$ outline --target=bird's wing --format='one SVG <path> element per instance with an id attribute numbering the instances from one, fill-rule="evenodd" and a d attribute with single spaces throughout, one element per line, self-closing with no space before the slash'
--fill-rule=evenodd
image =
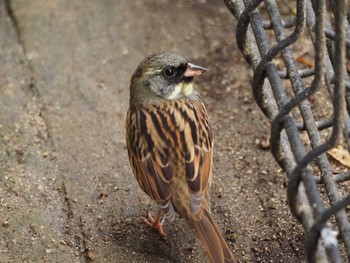
<path id="1" fill-rule="evenodd" d="M 186 123 L 188 123 L 185 133 L 185 141 L 186 143 L 184 147 L 185 157 L 185 165 L 186 177 L 190 193 L 190 205 L 192 212 L 196 214 L 199 210 L 204 195 L 210 186 L 212 173 L 212 147 L 213 149 L 212 134 L 209 119 L 205 108 L 202 102 L 200 100 L 189 103 L 185 102 L 186 103 L 179 104 L 178 108 Z"/>
<path id="2" fill-rule="evenodd" d="M 127 124 L 127 137 L 129 157 L 133 167 L 135 176 L 143 190 L 155 200 L 159 203 L 164 205 L 170 198 L 170 186 L 173 176 L 173 172 L 169 161 L 169 157 L 175 159 L 184 164 L 185 175 L 189 189 L 190 195 L 190 204 L 192 212 L 197 213 L 201 204 L 204 194 L 210 184 L 212 164 L 212 135 L 209 122 L 209 119 L 203 104 L 200 100 L 196 101 L 192 101 L 187 99 L 181 99 L 166 102 L 162 104 L 135 108 L 128 111 Z"/>
<path id="3" fill-rule="evenodd" d="M 150 111 L 146 108 L 140 108 L 129 109 L 127 119 L 126 130 L 129 158 L 132 165 L 133 171 L 136 178 L 141 187 L 149 196 L 160 204 L 165 204 L 170 198 L 170 184 L 173 177 L 168 158 L 169 154 L 169 149 L 165 135 L 163 132 L 161 118 L 159 114 L 154 111 Z"/>

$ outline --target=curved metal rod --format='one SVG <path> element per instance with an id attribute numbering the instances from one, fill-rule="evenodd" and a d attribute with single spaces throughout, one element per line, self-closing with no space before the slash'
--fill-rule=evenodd
<path id="1" fill-rule="evenodd" d="M 240 51 L 241 51 L 249 65 L 252 65 L 253 62 L 249 60 L 249 56 L 247 56 L 248 48 L 245 47 L 248 47 L 247 36 L 248 27 L 250 22 L 249 17 L 250 13 L 256 9 L 263 1 L 264 0 L 259 0 L 257 1 L 250 1 L 240 16 L 238 20 L 236 32 L 236 39 L 237 45 Z"/>
<path id="2" fill-rule="evenodd" d="M 295 194 L 299 200 L 294 204 L 290 203 L 291 209 L 294 216 L 300 221 L 298 217 L 297 212 L 293 212 L 296 203 L 302 214 L 302 222 L 308 237 L 310 229 L 313 227 L 313 220 L 315 216 L 321 217 L 325 211 L 323 204 L 321 199 L 314 198 L 314 193 L 320 194 L 317 190 L 315 182 L 323 181 L 328 190 L 328 183 L 334 183 L 350 177 L 345 173 L 336 177 L 332 177 L 329 165 L 324 168 L 324 164 L 328 165 L 326 155 L 324 154 L 325 146 L 320 137 L 315 138 L 314 133 L 321 129 L 327 128 L 335 124 L 343 126 L 337 122 L 341 119 L 324 119 L 312 124 L 315 118 L 309 118 L 311 114 L 303 114 L 308 102 L 302 100 L 308 98 L 314 89 L 318 88 L 324 75 L 326 74 L 326 85 L 334 96 L 332 99 L 334 104 L 337 97 L 342 92 L 334 94 L 334 84 L 331 76 L 334 74 L 333 67 L 329 68 L 329 61 L 324 59 L 319 59 L 320 52 L 316 52 L 321 49 L 321 57 L 326 55 L 325 43 L 320 43 L 317 36 L 326 35 L 329 39 L 333 37 L 326 31 L 319 33 L 319 31 L 315 32 L 315 21 L 313 10 L 317 9 L 316 16 L 325 16 L 325 24 L 327 24 L 327 19 L 324 2 L 323 0 L 321 8 L 317 0 L 313 2 L 315 8 L 311 8 L 311 0 L 307 0 L 306 13 L 311 16 L 307 20 L 310 35 L 315 46 L 316 66 L 320 64 L 328 63 L 325 74 L 320 73 L 319 67 L 311 73 L 309 72 L 310 76 L 315 72 L 315 78 L 312 84 L 309 88 L 304 89 L 304 85 L 294 87 L 295 79 L 301 78 L 298 73 L 303 72 L 288 64 L 289 58 L 286 52 L 282 51 L 287 72 L 277 71 L 275 66 L 269 60 L 264 66 L 264 72 L 269 78 L 271 85 L 275 85 L 275 78 L 289 78 L 295 91 L 295 97 L 288 102 L 281 86 L 281 91 L 275 86 L 268 90 L 269 83 L 265 82 L 265 76 L 262 83 L 265 87 L 261 88 L 265 106 L 269 113 L 268 119 L 275 119 L 276 123 L 282 125 L 278 137 L 275 148 L 279 150 L 283 166 L 290 178 L 291 182 L 288 188 L 293 188 L 293 179 L 294 181 Z M 237 0 L 224 0 L 229 9 L 239 20 L 236 33 L 237 43 L 245 58 L 255 71 L 257 66 L 264 56 L 272 52 L 261 33 L 263 27 L 268 27 L 272 26 L 278 41 L 285 40 L 284 34 L 279 33 L 283 27 L 280 23 L 280 18 L 275 19 L 275 13 L 278 5 L 273 1 L 265 0 L 265 7 L 271 19 L 271 24 L 265 23 L 258 19 L 258 10 L 254 10 L 263 1 Z M 326 260 L 327 257 L 324 250 L 326 247 L 328 258 L 335 262 L 342 257 L 339 254 L 339 248 L 336 246 L 330 247 L 325 244 L 320 243 L 321 246 L 311 252 L 316 253 L 319 258 Z M 300 143 L 295 143 L 299 131 L 307 129 L 310 138 L 310 142 L 313 149 L 308 155 Z M 296 123 L 289 111 L 298 105 L 293 105 L 296 101 L 301 102 L 298 106 L 301 112 L 304 122 Z M 310 161 L 314 161 L 319 156 L 317 163 L 321 172 L 321 177 L 313 176 L 311 172 L 307 167 Z M 336 216 L 340 232 L 343 237 L 348 235 L 348 228 L 344 228 L 344 224 L 339 223 L 337 218 L 346 213 L 341 210 Z M 339 201 L 339 197 L 334 198 L 334 191 L 327 191 L 331 204 L 335 204 Z M 304 194 L 306 189 L 309 200 L 303 199 L 305 202 L 300 201 L 300 196 Z M 284 143 L 286 138 L 283 129 L 285 129 L 288 139 L 289 144 Z M 332 135 L 337 133 L 337 126 L 332 130 Z M 251 28 L 254 33 L 255 39 L 249 34 Z M 341 63 L 333 57 L 334 61 L 342 66 L 343 62 Z M 280 111 L 284 111 L 284 115 L 276 110 L 279 105 Z M 255 44 L 259 48 L 260 52 L 254 50 Z M 327 143 L 332 142 L 332 136 L 330 136 Z M 321 228 L 321 236 L 324 237 L 324 232 Z M 285 105 L 289 105 L 290 110 L 286 109 Z M 280 120 L 276 120 L 275 116 L 279 116 Z M 244 4 L 248 9 L 249 6 L 250 11 L 244 8 Z M 350 90 L 350 84 L 345 87 Z M 334 114 L 337 114 L 336 110 L 334 106 Z M 274 7 L 270 10 L 267 6 Z M 340 137 L 335 136 L 335 141 Z M 315 214 L 311 214 L 311 208 Z M 290 53 L 290 48 L 286 48 Z M 335 78 L 340 78 L 338 74 Z M 304 169 L 306 173 L 301 173 Z M 345 246 L 347 244 L 344 237 Z M 240 16 L 244 14 L 245 18 Z M 344 23 L 338 23 L 345 26 Z M 334 42 L 331 47 L 334 48 Z M 270 143 L 272 146 L 272 137 Z M 301 181 L 304 183 L 300 186 Z M 316 240 L 319 240 L 319 235 Z M 270 103 L 272 103 L 272 109 Z"/>
<path id="3" fill-rule="evenodd" d="M 334 176 L 334 181 L 338 183 L 340 182 L 349 181 L 350 179 L 350 171 L 348 171 L 335 175 Z M 323 183 L 322 177 L 320 176 L 316 176 L 314 177 L 316 182 L 317 183 Z"/>
<path id="4" fill-rule="evenodd" d="M 253 94 L 256 101 L 260 108 L 263 109 L 263 93 L 262 89 L 264 80 L 266 76 L 265 65 L 273 59 L 280 51 L 296 41 L 302 32 L 305 25 L 305 1 L 297 1 L 297 25 L 294 30 L 292 34 L 279 42 L 272 48 L 269 51 L 260 62 L 257 67 L 254 75 L 252 87 L 253 87 Z M 282 130 L 282 123 L 278 122 L 279 126 L 277 130 L 273 130 L 277 127 L 271 128 L 271 137 L 270 141 L 279 142 L 280 131 Z M 288 104 L 285 105 L 276 117 L 272 123 L 273 124 L 277 117 L 285 116 L 290 111 L 286 111 Z M 306 98 L 299 95 L 293 99 L 297 99 L 293 104 L 293 106 L 290 110 L 293 108 L 301 101 Z M 274 152 L 272 146 L 271 150 L 274 157 L 280 164 L 282 162 L 277 154 L 277 148 Z M 272 135 L 274 132 L 274 139 L 272 139 Z M 270 144 L 271 146 L 276 144 Z"/>
<path id="5" fill-rule="evenodd" d="M 333 126 L 333 118 L 329 118 L 331 119 L 323 119 L 319 121 L 315 121 L 317 122 L 315 123 L 318 130 L 322 130 L 330 127 Z M 297 127 L 299 131 L 303 131 L 306 130 L 305 123 L 301 124 L 302 123 L 296 123 L 296 127 Z"/>
<path id="6" fill-rule="evenodd" d="M 281 51 L 290 45 L 296 42 L 302 32 L 305 25 L 305 1 L 297 1 L 297 25 L 292 33 L 287 37 L 275 44 L 261 60 L 255 69 L 253 78 L 252 91 L 255 99 L 258 105 L 266 116 L 265 106 L 263 104 L 263 85 L 266 75 L 265 67 L 267 63 L 271 62 L 274 57 Z"/>
<path id="7" fill-rule="evenodd" d="M 330 218 L 342 209 L 350 205 L 350 195 L 338 202 L 332 205 L 329 209 L 325 210 L 322 214 L 316 221 L 310 229 L 308 233 L 308 236 L 306 242 L 306 252 L 308 259 L 309 262 L 315 262 L 315 251 L 317 251 L 318 242 L 319 240 L 321 231 L 326 227 L 328 227 L 326 223 Z M 331 243 L 333 242 L 328 242 Z"/>
<path id="8" fill-rule="evenodd" d="M 315 70 L 313 66 L 312 68 L 308 68 L 304 69 L 298 71 L 298 73 L 302 79 L 303 78 L 309 77 L 313 75 L 314 75 Z M 290 76 L 288 72 L 280 71 L 278 71 L 279 77 L 283 79 L 289 79 Z"/>
<path id="9" fill-rule="evenodd" d="M 282 24 L 284 28 L 290 28 L 295 26 L 296 24 L 296 20 L 294 16 L 293 18 L 292 18 L 285 20 L 281 20 Z M 273 23 L 272 25 L 271 21 L 262 21 L 264 29 L 273 29 Z"/>
<path id="10" fill-rule="evenodd" d="M 331 30 L 327 29 L 326 28 L 325 33 L 326 37 L 334 41 L 336 38 L 335 32 Z M 350 41 L 346 39 L 346 48 L 349 49 L 350 49 Z"/>
<path id="11" fill-rule="evenodd" d="M 336 23 L 335 30 L 337 38 L 335 44 L 335 55 L 338 62 L 335 66 L 335 85 L 333 97 L 334 115 L 334 127 L 331 136 L 327 142 L 315 148 L 311 151 L 300 161 L 291 174 L 287 190 L 287 195 L 290 207 L 292 212 L 301 223 L 301 215 L 297 213 L 296 204 L 296 196 L 301 181 L 302 173 L 306 166 L 318 156 L 335 146 L 340 136 L 341 136 L 344 119 L 345 96 L 344 79 L 345 71 L 344 67 L 345 61 L 345 52 L 343 48 L 345 41 L 345 31 L 343 27 L 345 13 L 344 15 L 345 5 L 344 0 L 339 0 L 335 15 L 338 16 L 339 23 Z M 324 40 L 324 36 L 323 32 L 324 22 L 323 16 L 318 16 L 316 24 L 317 38 L 321 38 Z M 319 0 L 317 3 L 318 13 L 323 14 L 325 11 L 325 4 L 324 0 Z M 316 71 L 315 77 L 323 75 L 324 69 L 323 63 L 316 63 L 320 69 L 320 71 Z M 323 41 L 319 39 L 318 39 L 318 41 Z"/>

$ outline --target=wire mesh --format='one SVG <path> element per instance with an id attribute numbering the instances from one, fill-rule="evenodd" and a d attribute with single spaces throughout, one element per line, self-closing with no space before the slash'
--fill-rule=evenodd
<path id="1" fill-rule="evenodd" d="M 254 71 L 252 90 L 255 100 L 262 111 L 271 122 L 270 148 L 274 158 L 286 172 L 288 176 L 287 198 L 292 213 L 304 228 L 306 240 L 305 247 L 308 262 L 350 262 L 350 228 L 349 224 L 350 212 L 350 173 L 347 167 L 339 165 L 338 160 L 331 159 L 328 154 L 334 147 L 344 146 L 339 150 L 348 154 L 350 147 L 350 82 L 346 64 L 350 54 L 350 15 L 346 0 L 315 0 L 279 1 L 277 6 L 276 0 L 225 0 L 226 5 L 238 21 L 236 29 L 236 38 L 238 47 Z"/>

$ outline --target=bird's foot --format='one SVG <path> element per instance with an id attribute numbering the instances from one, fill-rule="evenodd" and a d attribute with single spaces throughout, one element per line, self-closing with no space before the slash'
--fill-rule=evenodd
<path id="1" fill-rule="evenodd" d="M 157 230 L 162 237 L 166 240 L 167 238 L 166 232 L 165 234 L 163 227 L 163 224 L 165 220 L 165 216 L 161 221 L 161 209 L 159 209 L 156 219 L 153 219 L 152 215 L 151 215 L 150 211 L 148 211 L 147 216 L 147 218 L 143 217 L 142 218 L 145 224 L 150 227 Z"/>

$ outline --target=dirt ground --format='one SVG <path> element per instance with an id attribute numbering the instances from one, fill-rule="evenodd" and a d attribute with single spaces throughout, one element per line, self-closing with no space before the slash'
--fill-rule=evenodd
<path id="1" fill-rule="evenodd" d="M 129 79 L 136 66 L 148 54 L 166 50 L 178 52 L 196 64 L 207 67 L 211 70 L 196 80 L 196 86 L 207 106 L 213 124 L 215 144 L 214 159 L 214 178 L 211 204 L 214 215 L 239 262 L 304 262 L 303 230 L 291 216 L 286 201 L 286 176 L 275 163 L 269 151 L 261 149 L 261 143 L 268 131 L 267 123 L 254 102 L 250 89 L 251 71 L 236 47 L 234 35 L 235 21 L 221 0 L 173 1 L 167 0 L 134 1 L 124 0 L 0 0 L 0 262 L 116 262 L 120 263 L 139 262 L 207 262 L 205 254 L 185 221 L 178 217 L 174 222 L 164 224 L 169 240 L 165 241 L 140 222 L 149 208 L 154 214 L 157 208 L 140 189 L 131 172 L 126 153 L 124 120 L 128 105 Z"/>

